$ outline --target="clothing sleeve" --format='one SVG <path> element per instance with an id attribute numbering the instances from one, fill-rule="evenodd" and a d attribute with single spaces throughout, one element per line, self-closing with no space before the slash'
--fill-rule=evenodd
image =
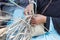
<path id="1" fill-rule="evenodd" d="M 60 17 L 52 17 L 52 19 L 54 27 L 59 34 L 60 34 Z M 47 17 L 46 23 L 45 26 L 48 30 L 49 29 L 50 23 L 50 17 Z"/>
<path id="2" fill-rule="evenodd" d="M 41 13 L 49 2 L 49 0 L 37 0 L 37 12 L 40 13 Z"/>

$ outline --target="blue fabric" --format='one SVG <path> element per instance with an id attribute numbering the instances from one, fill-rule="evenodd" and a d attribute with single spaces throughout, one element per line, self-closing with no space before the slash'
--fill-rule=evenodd
<path id="1" fill-rule="evenodd" d="M 23 13 L 24 13 L 24 9 L 22 8 L 19 9 L 18 7 L 17 9 L 15 9 L 13 16 L 13 18 L 24 18 L 25 17 Z"/>

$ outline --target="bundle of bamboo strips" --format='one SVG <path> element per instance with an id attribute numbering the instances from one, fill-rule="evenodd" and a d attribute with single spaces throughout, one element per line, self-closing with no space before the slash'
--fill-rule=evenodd
<path id="1" fill-rule="evenodd" d="M 7 22 L 10 20 L 11 16 L 7 13 L 6 13 L 1 10 L 0 11 L 0 37 L 4 35 L 7 29 L 6 26 L 7 26 Z"/>

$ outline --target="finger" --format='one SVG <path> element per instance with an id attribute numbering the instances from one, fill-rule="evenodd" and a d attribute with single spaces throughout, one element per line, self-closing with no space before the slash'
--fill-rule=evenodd
<path id="1" fill-rule="evenodd" d="M 26 18 L 29 19 L 33 16 L 31 15 L 26 15 Z"/>
<path id="2" fill-rule="evenodd" d="M 31 20 L 35 20 L 35 17 L 33 16 L 32 15 Z"/>
<path id="3" fill-rule="evenodd" d="M 32 15 L 31 10 L 27 10 L 29 11 L 28 15 L 31 15 L 31 13 Z"/>
<path id="4" fill-rule="evenodd" d="M 31 24 L 36 24 L 35 20 L 31 20 L 31 22 L 30 20 Z"/>
<path id="5" fill-rule="evenodd" d="M 35 24 L 30 24 L 33 25 L 37 25 Z"/>
<path id="6" fill-rule="evenodd" d="M 33 25 L 37 24 L 34 22 L 29 23 L 32 25 Z"/>
<path id="7" fill-rule="evenodd" d="M 35 23 L 35 21 L 33 20 L 31 20 L 31 23 Z"/>
<path id="8" fill-rule="evenodd" d="M 24 12 L 25 15 L 28 15 L 28 9 L 25 9 Z"/>
<path id="9" fill-rule="evenodd" d="M 35 24 L 35 22 L 31 21 L 31 24 Z"/>
<path id="10" fill-rule="evenodd" d="M 32 13 L 33 10 L 29 8 L 28 12 L 29 10 L 29 15 L 32 15 L 33 11 Z"/>

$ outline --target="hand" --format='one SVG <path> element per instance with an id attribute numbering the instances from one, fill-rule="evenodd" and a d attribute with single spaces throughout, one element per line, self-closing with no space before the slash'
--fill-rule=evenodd
<path id="1" fill-rule="evenodd" d="M 33 6 L 33 4 L 29 4 L 26 8 L 24 12 L 26 14 L 24 15 L 32 14 Z"/>
<path id="2" fill-rule="evenodd" d="M 46 16 L 40 15 L 41 14 L 38 14 L 34 15 L 31 19 L 31 25 L 36 25 L 37 23 L 37 25 L 42 23 L 46 23 Z"/>

